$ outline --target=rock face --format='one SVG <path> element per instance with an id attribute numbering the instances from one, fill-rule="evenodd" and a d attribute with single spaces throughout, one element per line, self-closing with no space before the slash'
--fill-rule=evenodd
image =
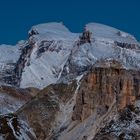
<path id="1" fill-rule="evenodd" d="M 87 118 L 87 116 L 91 115 L 92 114 L 95 107 L 96 106 L 100 108 L 96 109 L 101 111 L 99 111 L 101 114 L 102 110 L 106 112 L 114 101 L 116 102 L 117 107 L 118 111 L 122 110 L 128 105 L 134 105 L 136 98 L 138 95 L 139 83 L 135 82 L 140 80 L 138 78 L 133 76 L 134 72 L 129 72 L 125 70 L 121 69 L 109 68 L 111 69 L 105 68 L 95 68 L 92 73 L 88 74 L 88 75 L 82 83 L 81 86 L 82 87 L 78 94 L 77 103 L 74 110 L 75 114 L 72 119 L 76 118 L 80 120 L 83 120 Z M 78 107 L 81 106 L 81 109 Z"/>
<path id="2" fill-rule="evenodd" d="M 135 106 L 136 100 L 138 99 L 139 95 L 139 78 L 139 72 L 131 71 L 127 71 L 123 69 L 109 68 L 93 68 L 90 73 L 87 74 L 81 81 L 80 87 L 76 98 L 76 103 L 74 107 L 72 118 L 72 121 L 77 122 L 78 120 L 78 123 L 70 130 L 69 126 L 62 134 L 59 139 L 77 140 L 78 139 L 80 140 L 85 138 L 86 139 L 93 139 L 95 134 L 99 131 L 101 126 L 103 127 L 107 121 L 107 120 L 110 121 L 115 115 L 119 114 L 128 106 Z M 128 131 L 131 132 L 131 130 Z"/>
<path id="3" fill-rule="evenodd" d="M 7 85 L 14 85 L 16 80 L 15 71 L 16 64 L 19 58 L 20 54 L 20 49 L 19 51 L 18 46 L 1 45 L 0 45 L 0 85 L 6 84 Z"/>
<path id="4" fill-rule="evenodd" d="M 132 120 L 138 122 L 139 122 L 139 118 L 135 115 L 135 117 L 131 116 L 135 110 L 135 114 L 139 112 L 139 108 L 136 103 L 139 101 L 140 76 L 139 72 L 131 70 L 120 69 L 112 67 L 108 68 L 98 67 L 96 68 L 92 68 L 87 74 L 83 75 L 73 82 L 69 84 L 58 84 L 49 86 L 43 90 L 33 99 L 16 112 L 16 117 L 19 123 L 19 137 L 21 137 L 22 133 L 27 134 L 27 138 L 30 139 L 32 138 L 42 140 L 48 139 L 49 140 L 53 139 L 64 140 L 71 140 L 96 139 L 100 138 L 105 137 L 109 139 L 119 139 L 121 136 L 124 130 L 122 129 L 119 134 L 114 130 L 113 135 L 109 135 L 109 130 L 111 133 L 110 125 L 115 129 L 113 125 L 117 125 L 122 124 L 125 119 L 130 118 L 127 128 L 131 133 L 127 133 L 128 136 L 131 135 L 133 128 L 129 124 L 133 124 Z M 137 127 L 138 130 L 133 132 L 133 136 L 137 137 L 140 131 Z M 130 111 L 126 109 L 131 109 L 131 114 L 128 112 Z M 23 132 L 23 127 L 26 131 Z M 139 125 L 137 122 L 138 127 Z"/>

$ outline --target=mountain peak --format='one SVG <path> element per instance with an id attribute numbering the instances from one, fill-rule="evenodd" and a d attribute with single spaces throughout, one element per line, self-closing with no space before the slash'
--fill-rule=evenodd
<path id="1" fill-rule="evenodd" d="M 140 123 L 140 77 L 139 73 L 140 65 L 140 45 L 132 35 L 108 26 L 96 23 L 90 23 L 86 25 L 82 33 L 72 33 L 61 23 L 47 23 L 33 26 L 29 32 L 29 39 L 25 41 L 20 41 L 15 47 L 3 45 L 0 48 L 0 102 L 1 100 L 0 117 L 0 139 L 4 138 L 8 139 L 49 140 L 55 139 L 62 140 L 97 140 L 106 139 L 110 140 L 115 139 L 119 139 L 130 140 L 139 138 L 140 131 L 139 127 Z M 15 113 L 1 116 L 2 114 L 15 112 Z"/>
<path id="2" fill-rule="evenodd" d="M 14 47 L 8 47 L 4 45 L 0 47 L 1 54 L 0 55 L 1 72 L 4 83 L 9 84 L 15 84 L 23 88 L 30 87 L 44 88 L 46 86 L 66 78 L 66 77 L 62 75 L 68 75 L 70 79 L 74 76 L 78 76 L 77 72 L 78 73 L 85 72 L 87 68 L 93 66 L 98 61 L 104 60 L 105 61 L 109 59 L 114 60 L 121 62 L 122 66 L 129 69 L 135 69 L 140 67 L 139 60 L 140 62 L 139 52 L 140 54 L 140 49 L 139 44 L 133 36 L 129 34 L 114 28 L 102 24 L 96 23 L 90 23 L 85 26 L 83 33 L 73 33 L 62 23 L 52 22 L 50 23 L 40 24 L 32 27 L 29 33 L 29 39 L 26 41 L 21 41 Z M 7 71 L 9 72 L 7 75 Z"/>
<path id="3" fill-rule="evenodd" d="M 70 32 L 68 28 L 61 22 L 51 22 L 49 23 L 39 24 L 32 27 L 31 30 L 35 30 L 39 33 L 54 32 Z"/>

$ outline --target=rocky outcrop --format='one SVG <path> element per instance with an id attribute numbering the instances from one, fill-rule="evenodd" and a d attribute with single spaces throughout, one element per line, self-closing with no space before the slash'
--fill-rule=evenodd
<path id="1" fill-rule="evenodd" d="M 91 35 L 92 33 L 88 30 L 85 29 L 81 36 L 79 36 L 79 41 L 77 43 L 78 47 L 79 46 L 86 43 L 91 43 Z"/>
<path id="2" fill-rule="evenodd" d="M 29 66 L 30 64 L 30 56 L 33 48 L 33 44 L 29 43 L 29 45 L 27 42 L 26 46 L 24 46 L 21 50 L 21 54 L 19 60 L 17 62 L 14 70 L 15 74 L 15 80 L 12 81 L 15 82 L 11 85 L 14 85 L 18 87 L 20 86 L 21 77 L 23 72 L 23 68 L 24 70 L 25 66 Z"/>
<path id="3" fill-rule="evenodd" d="M 135 49 L 139 50 L 139 48 L 140 46 L 137 44 L 124 43 L 115 41 L 114 44 L 115 42 L 115 46 L 116 45 L 123 48 L 130 49 Z"/>
<path id="4" fill-rule="evenodd" d="M 16 63 L 8 63 L 4 65 L 3 66 L 3 70 L 0 71 L 0 82 L 6 84 L 10 85 L 14 85 L 16 80 L 15 71 L 14 72 L 16 65 Z"/>
<path id="5" fill-rule="evenodd" d="M 82 81 L 77 95 L 76 102 L 73 113 L 72 118 L 72 120 L 78 122 L 77 126 L 75 126 L 71 132 L 69 132 L 65 131 L 60 138 L 60 140 L 63 139 L 69 139 L 67 140 L 76 139 L 74 140 L 90 139 L 94 138 L 94 136 L 100 129 L 100 127 L 105 125 L 107 121 L 108 120 L 112 119 L 114 117 L 113 113 L 117 114 L 122 113 L 123 110 L 128 106 L 135 106 L 135 102 L 139 97 L 139 88 L 137 87 L 140 87 L 139 83 L 140 81 L 139 72 L 132 71 L 128 71 L 124 69 L 108 68 L 93 68 L 90 73 L 85 76 Z"/>
<path id="6" fill-rule="evenodd" d="M 101 127 L 99 131 L 95 136 L 96 137 L 92 140 L 105 140 L 103 139 L 110 140 L 139 140 L 140 129 L 139 125 L 140 125 L 139 117 L 140 113 L 140 108 L 138 107 L 131 106 L 127 106 L 122 112 L 118 114 L 114 114 L 112 120 L 107 121 L 105 125 Z"/>
<path id="7" fill-rule="evenodd" d="M 34 47 L 31 42 L 26 41 L 22 42 L 23 43 L 17 45 L 18 54 L 14 54 L 17 55 L 19 55 L 18 59 L 13 64 L 12 60 L 13 61 L 12 59 L 11 62 L 4 62 L 6 63 L 1 67 L 0 74 L 0 82 L 3 82 L 4 85 L 9 85 L 19 87 L 20 85 L 21 77 L 23 72 L 23 68 L 24 70 L 25 66 L 29 66 L 30 64 L 30 57 L 33 47 Z M 4 56 L 7 57 L 9 56 Z"/>
<path id="8" fill-rule="evenodd" d="M 139 89 L 140 85 L 139 72 L 132 71 L 128 71 L 120 67 L 121 65 L 119 64 L 114 61 L 113 62 L 109 65 L 114 67 L 110 68 L 104 68 L 96 67 L 98 68 L 93 68 L 89 71 L 91 71 L 82 81 L 78 94 L 78 95 L 73 115 L 73 120 L 83 120 L 85 119 L 92 114 L 95 107 L 95 106 L 99 107 L 100 113 L 100 108 L 104 111 L 106 112 L 109 108 L 113 101 L 115 101 L 118 111 L 119 111 L 123 110 L 126 106 L 130 105 L 134 105 L 137 98 L 139 98 L 140 93 Z M 105 64 L 101 64 L 98 66 L 106 66 Z"/>

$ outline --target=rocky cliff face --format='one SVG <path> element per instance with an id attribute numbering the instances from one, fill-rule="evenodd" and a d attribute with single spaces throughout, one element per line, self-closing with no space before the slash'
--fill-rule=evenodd
<path id="1" fill-rule="evenodd" d="M 131 133 L 126 134 L 131 137 L 132 133 L 135 138 L 139 132 L 139 121 L 140 121 L 138 117 L 139 107 L 136 102 L 139 102 L 139 97 L 140 79 L 139 72 L 125 69 L 112 67 L 108 68 L 99 67 L 97 68 L 92 68 L 87 74 L 83 75 L 73 82 L 68 84 L 60 84 L 52 85 L 48 87 L 43 90 L 32 100 L 28 103 L 23 106 L 16 114 L 16 118 L 18 119 L 20 129 L 18 137 L 22 135 L 23 131 L 23 127 L 26 131 L 23 132 L 27 134 L 28 139 L 32 138 L 42 140 L 48 139 L 69 140 L 101 139 L 106 138 L 111 139 L 119 139 L 123 133 L 123 127 L 119 129 L 120 133 L 116 133 L 118 132 L 117 128 L 120 123 L 122 126 L 126 119 L 130 117 L 130 119 L 127 128 Z M 136 126 L 137 131 L 133 131 L 133 121 L 136 121 L 137 127 Z M 111 130 L 110 126 L 114 131 L 113 136 Z M 135 113 L 135 116 L 131 115 Z M 125 138 L 125 132 L 123 137 Z"/>
<path id="2" fill-rule="evenodd" d="M 77 124 L 72 127 L 74 128 L 68 128 L 62 132 L 58 138 L 59 139 L 67 139 L 71 140 L 71 139 L 75 140 L 80 139 L 78 140 L 85 139 L 93 139 L 95 135 L 100 129 L 100 128 L 105 126 L 107 121 L 114 120 L 112 119 L 120 113 L 120 117 L 123 114 L 122 118 L 124 119 L 129 114 L 121 113 L 129 106 L 133 106 L 135 109 L 135 104 L 139 96 L 139 87 L 139 72 L 131 71 L 127 71 L 123 69 L 111 68 L 93 68 L 81 81 L 81 82 L 76 99 L 76 103 L 73 110 L 72 121 L 71 125 L 75 122 L 79 121 L 78 122 Z M 135 132 L 133 135 L 137 136 L 136 135 Z M 129 133 L 132 129 L 130 128 Z M 129 130 L 129 125 L 127 127 Z M 136 132 L 139 133 L 139 131 Z M 120 130 L 121 132 L 121 127 Z M 68 130 L 71 129 L 73 130 Z"/>

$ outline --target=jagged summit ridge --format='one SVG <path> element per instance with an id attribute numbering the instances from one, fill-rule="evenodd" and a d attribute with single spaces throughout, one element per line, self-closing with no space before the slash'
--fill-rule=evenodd
<path id="1" fill-rule="evenodd" d="M 29 33 L 29 37 L 28 41 L 22 42 L 13 47 L 12 52 L 6 51 L 10 47 L 5 47 L 6 55 L 0 54 L 0 64 L 2 64 L 0 71 L 2 76 L 0 78 L 3 84 L 8 84 L 18 86 L 23 88 L 30 87 L 36 87 L 41 89 L 51 84 L 64 79 L 68 81 L 74 77 L 76 77 L 83 72 L 85 72 L 87 68 L 95 64 L 99 61 L 104 60 L 115 60 L 121 63 L 123 67 L 130 69 L 136 69 L 140 67 L 140 46 L 136 39 L 131 35 L 114 28 L 104 25 L 96 23 L 90 23 L 85 26 L 83 33 L 73 33 L 66 27 L 61 23 L 52 22 L 52 23 L 40 24 L 32 27 Z M 3 48 L 1 45 L 0 50 L 3 53 Z M 9 61 L 14 61 L 14 63 L 10 63 L 9 65 Z M 8 67 L 8 73 L 5 67 L 5 66 Z M 4 60 L 8 58 L 8 62 Z M 85 36 L 88 35 L 88 37 Z M 12 53 L 12 55 L 9 54 Z"/>

